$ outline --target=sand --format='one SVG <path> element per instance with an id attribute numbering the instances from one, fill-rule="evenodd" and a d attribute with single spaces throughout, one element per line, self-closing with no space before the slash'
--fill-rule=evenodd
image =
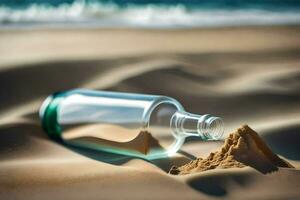
<path id="1" fill-rule="evenodd" d="M 300 139 L 300 83 L 300 28 L 296 26 L 257 27 L 177 30 L 100 30 L 96 29 L 90 30 L 10 30 L 0 30 L 0 83 L 3 88 L 0 92 L 0 199 L 64 199 L 131 199 L 237 199 L 296 199 L 300 197 L 299 147 Z M 94 89 L 100 89 L 158 94 L 170 96 L 181 102 L 187 111 L 200 114 L 208 113 L 223 117 L 226 125 L 226 133 L 231 133 L 244 122 L 256 131 L 272 151 L 292 164 L 296 168 L 281 168 L 271 173 L 264 174 L 250 167 L 208 170 L 203 172 L 180 176 L 168 175 L 168 170 L 174 165 L 180 166 L 198 157 L 204 158 L 221 148 L 224 142 L 202 141 L 196 138 L 189 138 L 178 154 L 173 158 L 149 161 L 105 153 L 73 149 L 54 142 L 47 137 L 40 126 L 37 111 L 43 100 L 52 92 L 84 87 Z"/>
<path id="2" fill-rule="evenodd" d="M 280 158 L 275 154 L 272 151 L 267 145 L 259 136 L 256 132 L 246 125 L 244 125 L 233 133 L 231 133 L 225 141 L 224 144 L 220 150 L 216 152 L 211 152 L 207 158 L 203 159 L 199 158 L 188 163 L 180 167 L 174 166 L 170 169 L 169 173 L 176 175 L 181 175 L 215 169 L 242 168 L 246 166 L 250 166 L 264 174 L 278 170 L 278 167 L 294 168 L 291 164 L 284 160 Z"/>
<path id="3" fill-rule="evenodd" d="M 91 125 L 83 125 L 78 127 L 72 128 L 67 129 L 69 130 L 63 131 L 62 137 L 65 143 L 76 146 L 81 147 L 94 148 L 95 150 L 102 149 L 110 149 L 114 151 L 124 152 L 126 156 L 126 152 L 130 155 L 143 156 L 150 155 L 151 150 L 160 151 L 164 151 L 164 148 L 160 145 L 159 141 L 155 138 L 147 131 L 143 131 L 132 129 L 127 129 L 123 127 L 114 125 L 101 125 L 93 124 Z"/>

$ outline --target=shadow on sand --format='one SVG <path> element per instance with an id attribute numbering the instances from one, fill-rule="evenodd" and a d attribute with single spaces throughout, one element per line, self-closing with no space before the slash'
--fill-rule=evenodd
<path id="1" fill-rule="evenodd" d="M 300 160 L 300 150 L 299 146 L 300 142 L 300 125 L 293 125 L 295 126 L 291 126 L 274 130 L 270 132 L 265 133 L 262 137 L 274 152 L 285 157 L 286 158 L 293 160 Z"/>
<path id="2" fill-rule="evenodd" d="M 50 156 L 46 149 L 40 147 L 36 144 L 32 144 L 32 139 L 40 139 L 35 141 L 39 142 L 39 141 L 43 140 L 48 140 L 58 144 L 76 153 L 97 161 L 106 163 L 114 165 L 121 165 L 128 162 L 133 159 L 142 159 L 135 157 L 128 156 L 105 152 L 84 148 L 77 147 L 65 144 L 61 142 L 57 141 L 51 140 L 42 129 L 40 125 L 39 119 L 37 113 L 31 113 L 24 116 L 32 122 L 28 123 L 20 123 L 8 124 L 0 127 L 0 134 L 1 138 L 0 143 L 0 155 L 4 155 L 9 156 L 9 152 L 15 155 L 21 156 L 28 153 L 27 151 L 27 147 L 32 148 L 31 154 L 34 155 L 35 153 L 40 154 L 45 150 L 45 155 Z M 151 160 L 147 160 L 143 159 L 145 161 L 151 163 L 155 165 L 167 173 L 173 165 L 180 165 L 184 164 L 191 159 L 187 156 L 193 156 L 183 151 L 179 152 L 182 156 L 174 158 L 166 158 Z M 11 150 L 15 150 L 15 153 Z"/>

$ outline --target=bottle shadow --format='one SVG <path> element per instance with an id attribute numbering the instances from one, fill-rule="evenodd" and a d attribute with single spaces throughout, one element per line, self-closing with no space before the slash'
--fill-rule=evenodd
<path id="1" fill-rule="evenodd" d="M 18 145 L 23 146 L 27 146 L 33 138 L 38 138 L 40 142 L 42 140 L 46 140 L 51 141 L 62 146 L 67 149 L 71 151 L 97 161 L 106 163 L 114 165 L 122 165 L 134 159 L 140 159 L 145 161 L 156 166 L 167 173 L 171 168 L 174 165 L 180 166 L 186 163 L 195 158 L 194 156 L 184 151 L 180 150 L 176 156 L 150 160 L 137 157 L 111 153 L 97 150 L 90 149 L 82 147 L 73 146 L 62 142 L 63 141 L 56 141 L 51 139 L 47 135 L 43 130 L 40 124 L 39 118 L 37 113 L 33 112 L 23 116 L 23 118 L 27 119 L 31 123 L 16 123 L 5 126 L 0 127 L 1 141 L 1 149 L 8 149 L 12 148 L 11 145 L 18 143 Z M 44 150 L 41 149 L 40 152 Z"/>
<path id="2" fill-rule="evenodd" d="M 79 154 L 94 160 L 101 162 L 103 162 L 114 165 L 122 165 L 134 159 L 139 159 L 154 165 L 162 170 L 167 173 L 168 173 L 172 166 L 175 165 L 179 166 L 184 164 L 190 161 L 191 160 L 188 156 L 192 157 L 193 156 L 187 153 L 188 152 L 180 151 L 178 152 L 178 156 L 174 157 L 167 157 L 155 159 L 147 159 L 139 157 L 129 156 L 118 154 L 111 153 L 102 151 L 84 148 L 68 145 L 69 144 L 60 143 L 60 144 L 69 149 Z"/>

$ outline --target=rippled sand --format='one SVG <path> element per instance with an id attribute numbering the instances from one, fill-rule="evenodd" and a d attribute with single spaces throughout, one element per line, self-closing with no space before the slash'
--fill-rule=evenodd
<path id="1" fill-rule="evenodd" d="M 244 28 L 227 28 L 196 30 L 83 30 L 9 30 L 0 32 L 0 119 L 0 199 L 212 199 L 216 198 L 245 199 L 300 199 L 300 173 L 300 147 L 300 27 L 246 27 Z M 249 167 L 238 169 L 221 169 L 181 176 L 173 176 L 166 173 L 172 165 L 180 165 L 195 157 L 204 157 L 221 146 L 223 142 L 203 142 L 195 138 L 190 138 L 175 158 L 147 161 L 105 153 L 72 149 L 53 142 L 46 137 L 40 126 L 37 111 L 43 99 L 53 92 L 78 87 L 159 94 L 167 95 L 178 99 L 188 111 L 201 114 L 210 113 L 224 118 L 228 134 L 245 122 L 254 128 L 272 149 L 276 153 L 288 160 L 297 169 L 284 169 L 265 175 Z"/>

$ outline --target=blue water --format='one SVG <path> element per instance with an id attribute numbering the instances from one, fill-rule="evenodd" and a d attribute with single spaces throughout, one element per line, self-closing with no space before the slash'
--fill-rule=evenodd
<path id="1" fill-rule="evenodd" d="M 163 0 L 63 0 L 0 0 L 0 27 L 23 26 L 88 26 L 111 27 L 139 27 L 164 28 L 222 26 L 264 25 L 285 24 L 300 24 L 300 0 Z"/>

